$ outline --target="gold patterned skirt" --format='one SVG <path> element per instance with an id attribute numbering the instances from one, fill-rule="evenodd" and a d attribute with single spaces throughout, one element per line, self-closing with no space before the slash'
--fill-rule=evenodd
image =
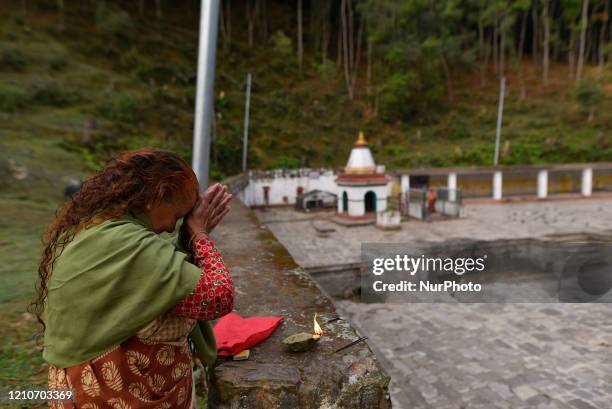
<path id="1" fill-rule="evenodd" d="M 49 408 L 118 409 L 150 409 L 189 408 L 194 406 L 193 397 L 192 355 L 188 345 L 187 336 L 196 322 L 192 320 L 167 314 L 153 322 L 137 334 L 110 351 L 89 361 L 64 369 L 49 365 L 49 389 L 69 389 L 74 392 L 73 402 L 49 401 Z"/>

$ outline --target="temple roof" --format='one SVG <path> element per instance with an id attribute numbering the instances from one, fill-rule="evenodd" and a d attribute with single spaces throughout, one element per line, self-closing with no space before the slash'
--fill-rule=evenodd
<path id="1" fill-rule="evenodd" d="M 335 182 L 340 186 L 366 186 L 381 185 L 385 185 L 389 182 L 391 178 L 386 175 L 382 173 L 354 174 L 344 173 L 345 174 L 340 174 L 336 177 Z"/>
<path id="2" fill-rule="evenodd" d="M 376 170 L 376 166 L 371 152 L 365 139 L 362 131 L 360 131 L 358 138 L 355 142 L 345 169 L 346 174 L 373 174 Z"/>

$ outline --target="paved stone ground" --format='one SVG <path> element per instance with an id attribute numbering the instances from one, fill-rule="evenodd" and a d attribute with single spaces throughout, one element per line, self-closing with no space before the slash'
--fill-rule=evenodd
<path id="1" fill-rule="evenodd" d="M 608 304 L 364 304 L 339 300 L 336 307 L 369 338 L 369 343 L 391 376 L 391 394 L 395 409 L 595 409 L 612 409 L 612 306 Z M 451 238 L 467 238 L 483 240 L 512 239 L 586 233 L 609 235 L 612 231 L 612 200 L 592 199 L 586 200 L 475 205 L 466 207 L 466 218 L 432 223 L 413 221 L 402 223 L 401 231 L 383 231 L 370 226 L 346 228 L 324 220 L 332 213 L 303 214 L 287 209 L 257 211 L 257 215 L 287 248 L 297 263 L 306 268 L 359 262 L 361 242 L 410 242 L 414 240 L 439 241 Z M 316 222 L 318 230 L 326 223 L 336 231 L 322 235 L 313 227 Z"/>
<path id="2" fill-rule="evenodd" d="M 465 218 L 440 221 L 431 223 L 413 220 L 402 223 L 402 229 L 398 231 L 384 231 L 371 226 L 352 227 L 347 228 L 325 220 L 334 213 L 305 213 L 286 208 L 277 208 L 256 211 L 257 216 L 285 246 L 299 265 L 306 268 L 360 262 L 361 242 L 410 242 L 414 240 L 439 241 L 454 238 L 468 238 L 482 240 L 511 239 L 580 233 L 584 232 L 606 234 L 612 233 L 612 200 L 608 199 L 577 200 L 497 204 L 483 204 L 467 206 Z M 322 237 L 312 224 L 316 222 L 319 228 L 324 224 L 336 230 Z"/>
<path id="3" fill-rule="evenodd" d="M 364 304 L 340 300 L 336 305 L 364 335 L 368 335 L 370 344 L 392 378 L 390 388 L 394 409 L 493 409 L 497 408 L 576 409 L 612 409 L 612 304 L 596 304 Z"/>

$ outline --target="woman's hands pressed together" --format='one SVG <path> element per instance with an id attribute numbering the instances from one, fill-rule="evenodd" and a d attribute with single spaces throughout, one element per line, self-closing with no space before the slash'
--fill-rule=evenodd
<path id="1" fill-rule="evenodd" d="M 202 274 L 192 293 L 178 303 L 173 311 L 175 314 L 199 320 L 209 321 L 220 317 L 232 311 L 234 304 L 234 292 L 233 281 L 222 256 L 215 246 L 214 242 L 208 235 L 230 210 L 229 203 L 233 196 L 227 192 L 227 187 L 216 184 L 209 187 L 204 193 L 200 194 L 192 210 L 185 216 L 182 228 L 184 233 L 183 238 L 189 237 L 189 243 L 183 247 L 193 254 L 193 264 L 200 268 Z"/>
<path id="2" fill-rule="evenodd" d="M 229 203 L 233 196 L 227 190 L 227 186 L 216 183 L 208 188 L 205 192 L 201 193 L 193 208 L 185 217 L 185 223 L 186 233 L 192 238 L 196 235 L 204 234 L 206 235 L 210 233 L 230 210 Z"/>

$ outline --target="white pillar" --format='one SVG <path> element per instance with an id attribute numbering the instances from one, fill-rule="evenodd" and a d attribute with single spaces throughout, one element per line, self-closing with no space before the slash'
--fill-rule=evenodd
<path id="1" fill-rule="evenodd" d="M 540 170 L 538 174 L 538 180 L 537 197 L 541 199 L 543 199 L 547 197 L 548 189 L 548 171 L 546 170 Z"/>
<path id="2" fill-rule="evenodd" d="M 493 198 L 496 200 L 501 200 L 502 198 L 502 172 L 500 171 L 495 171 L 493 175 Z"/>
<path id="3" fill-rule="evenodd" d="M 410 179 L 409 175 L 401 175 L 400 179 L 401 189 L 401 197 L 400 202 L 403 208 L 407 209 L 406 193 L 409 191 L 410 187 Z"/>
<path id="4" fill-rule="evenodd" d="M 457 173 L 449 173 L 448 175 L 447 182 L 447 186 L 449 190 L 449 201 L 452 202 L 456 201 L 457 178 Z"/>
<path id="5" fill-rule="evenodd" d="M 360 190 L 355 191 L 350 189 L 347 190 L 348 196 L 348 212 L 349 216 L 361 216 L 365 215 L 365 206 L 363 192 Z"/>
<path id="6" fill-rule="evenodd" d="M 387 193 L 390 189 L 387 187 L 377 187 L 372 189 L 376 195 L 376 212 L 386 211 L 388 208 L 388 201 L 391 196 Z M 390 187 L 390 184 L 386 185 Z"/>
<path id="7" fill-rule="evenodd" d="M 592 188 L 593 170 L 592 168 L 586 168 L 582 170 L 582 175 L 581 192 L 583 196 L 591 196 L 592 192 Z"/>
<path id="8" fill-rule="evenodd" d="M 410 182 L 409 175 L 401 175 L 401 191 L 402 195 L 409 191 L 410 186 Z"/>

